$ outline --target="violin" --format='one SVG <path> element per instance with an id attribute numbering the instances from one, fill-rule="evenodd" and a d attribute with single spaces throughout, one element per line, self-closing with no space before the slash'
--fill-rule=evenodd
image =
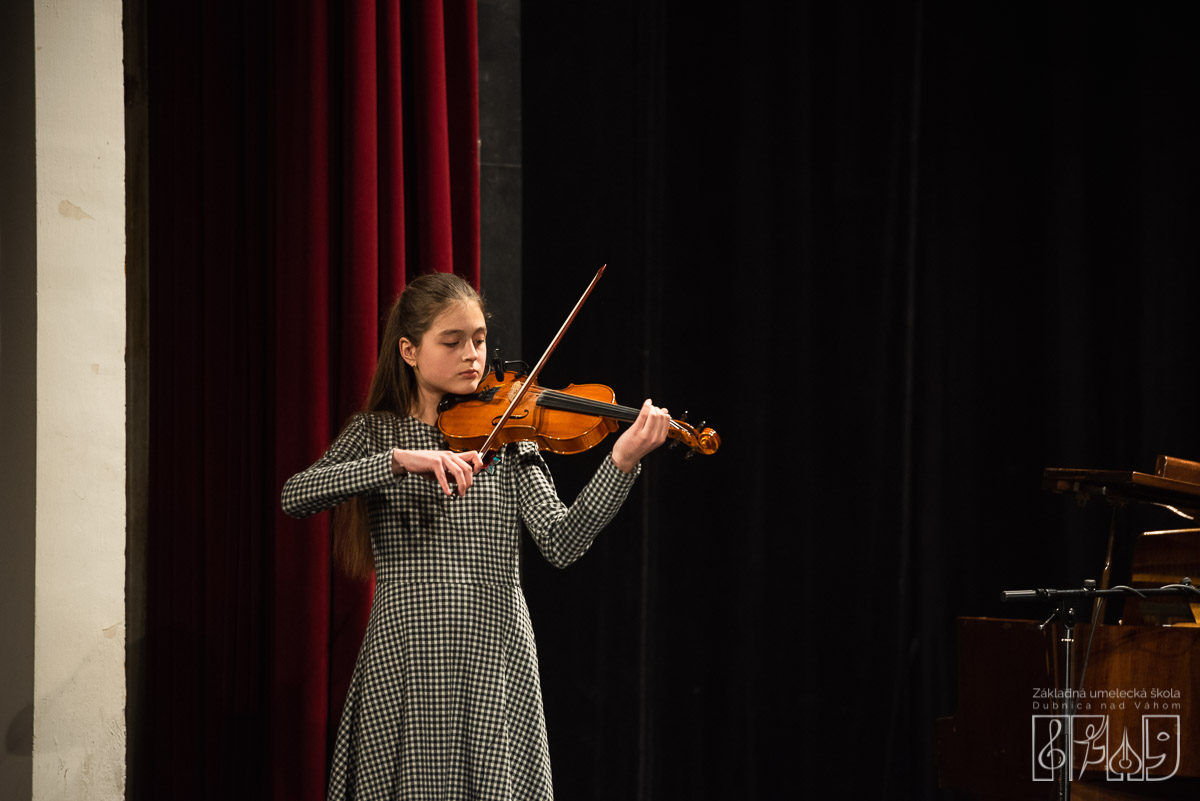
<path id="1" fill-rule="evenodd" d="M 527 440 L 537 442 L 539 449 L 564 454 L 580 453 L 596 445 L 617 428 L 617 420 L 632 422 L 638 417 L 638 409 L 616 405 L 613 390 L 600 384 L 570 385 L 564 390 L 547 390 L 536 385 L 537 377 L 605 270 L 606 265 L 600 268 L 533 370 L 526 377 L 507 370 L 498 355 L 491 375 L 480 384 L 474 394 L 466 396 L 448 396 L 440 403 L 438 425 L 452 451 L 476 450 L 484 457 L 499 444 Z M 719 436 L 702 423 L 700 431 L 683 421 L 672 420 L 667 436 L 690 445 L 693 453 L 714 454 L 721 443 Z"/>
<path id="2" fill-rule="evenodd" d="M 439 406 L 438 426 L 452 451 L 476 450 L 482 452 L 516 441 L 534 441 L 540 450 L 569 455 L 583 452 L 593 447 L 618 428 L 617 421 L 632 422 L 638 417 L 639 409 L 616 404 L 613 389 L 601 384 L 571 384 L 561 391 L 542 388 L 516 372 L 495 369 L 471 395 L 447 395 Z M 714 454 L 720 446 L 720 436 L 702 423 L 698 429 L 683 420 L 672 419 L 667 436 L 690 447 L 693 453 Z M 511 411 L 502 424 L 498 424 L 506 409 Z"/>

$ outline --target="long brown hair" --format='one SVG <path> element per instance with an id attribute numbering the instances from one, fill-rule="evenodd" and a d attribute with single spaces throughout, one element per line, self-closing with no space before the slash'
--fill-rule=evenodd
<path id="1" fill-rule="evenodd" d="M 364 409 L 357 414 L 379 414 L 405 417 L 412 413 L 418 394 L 416 378 L 412 368 L 400 357 L 399 342 L 402 337 L 418 345 L 437 317 L 453 303 L 475 303 L 487 316 L 483 300 L 467 281 L 452 273 L 425 274 L 410 282 L 394 303 L 388 315 L 380 345 L 380 351 Z M 374 567 L 365 496 L 360 495 L 338 507 L 334 516 L 334 558 L 343 571 L 353 579 L 369 579 Z"/>

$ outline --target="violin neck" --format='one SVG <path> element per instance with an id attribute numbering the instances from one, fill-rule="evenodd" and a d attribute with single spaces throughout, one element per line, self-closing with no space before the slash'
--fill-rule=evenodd
<path id="1" fill-rule="evenodd" d="M 542 389 L 538 391 L 536 404 L 545 408 L 607 418 L 627 422 L 635 422 L 638 418 L 640 409 L 585 398 L 558 391 Z M 688 445 L 692 450 L 707 454 L 715 453 L 720 444 L 720 439 L 716 432 L 702 426 L 703 430 L 699 432 L 687 423 L 672 419 L 669 424 L 667 435 Z"/>
<path id="2" fill-rule="evenodd" d="M 627 422 L 632 422 L 637 419 L 639 410 L 624 406 L 574 396 L 553 390 L 542 389 L 538 395 L 537 404 L 546 408 L 595 416 L 606 417 Z"/>
<path id="3" fill-rule="evenodd" d="M 541 389 L 536 404 L 546 408 L 608 418 L 626 422 L 634 422 L 638 417 L 640 410 L 635 408 L 583 398 L 553 390 Z M 668 434 L 673 437 L 683 427 L 678 421 L 672 420 Z"/>

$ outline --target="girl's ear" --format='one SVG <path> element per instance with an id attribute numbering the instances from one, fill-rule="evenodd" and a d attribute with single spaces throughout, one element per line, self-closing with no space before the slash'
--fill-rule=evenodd
<path id="1" fill-rule="evenodd" d="M 407 337 L 401 337 L 398 342 L 398 346 L 401 357 L 410 367 L 415 367 L 416 359 L 415 353 L 416 349 L 412 342 Z"/>

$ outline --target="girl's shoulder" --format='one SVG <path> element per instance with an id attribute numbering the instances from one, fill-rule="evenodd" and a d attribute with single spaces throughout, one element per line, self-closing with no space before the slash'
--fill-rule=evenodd
<path id="1" fill-rule="evenodd" d="M 362 442 L 369 447 L 394 439 L 400 430 L 400 420 L 396 415 L 386 412 L 359 411 L 353 414 L 346 421 L 338 435 L 337 440 L 349 440 Z"/>
<path id="2" fill-rule="evenodd" d="M 357 426 L 365 428 L 377 428 L 385 425 L 390 426 L 395 425 L 399 420 L 398 416 L 390 412 L 382 411 L 358 411 L 351 415 L 346 424 L 347 429 L 351 426 Z"/>
<path id="3" fill-rule="evenodd" d="M 342 428 L 339 437 L 350 435 L 360 437 L 382 429 L 392 427 L 394 416 L 388 413 L 360 411 L 353 414 L 347 419 Z"/>
<path id="4" fill-rule="evenodd" d="M 421 449 L 427 448 L 440 449 L 444 448 L 443 436 L 439 429 L 408 415 L 401 416 L 391 412 L 371 411 L 364 411 L 353 414 L 345 429 L 355 428 L 372 444 L 382 446 Z"/>

